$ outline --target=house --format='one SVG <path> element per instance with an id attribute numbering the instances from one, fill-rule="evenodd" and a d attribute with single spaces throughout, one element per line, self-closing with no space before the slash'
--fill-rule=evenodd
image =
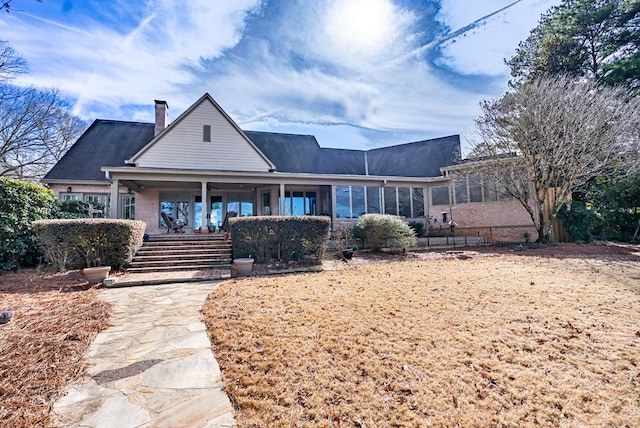
<path id="1" fill-rule="evenodd" d="M 531 219 L 519 204 L 499 192 L 495 185 L 467 172 L 460 162 L 460 137 L 456 135 L 368 150 L 331 149 L 321 147 L 314 136 L 241 130 L 209 94 L 205 94 L 169 125 L 166 101 L 155 101 L 155 124 L 96 119 L 43 180 L 61 199 L 80 199 L 105 205 L 109 217 L 144 220 L 147 224 L 147 234 L 158 234 L 167 231 L 160 212 L 180 221 L 187 230 L 221 224 L 227 211 L 235 211 L 240 216 L 265 215 L 328 215 L 335 222 L 353 221 L 365 213 L 386 213 L 403 217 L 408 221 L 421 221 L 433 228 L 447 229 L 451 220 L 469 236 L 483 235 L 490 240 L 521 240 L 523 231 L 532 230 Z"/>

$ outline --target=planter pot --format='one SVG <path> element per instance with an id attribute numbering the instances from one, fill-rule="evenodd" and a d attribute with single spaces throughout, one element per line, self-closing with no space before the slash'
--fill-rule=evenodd
<path id="1" fill-rule="evenodd" d="M 99 283 L 104 281 L 107 277 L 111 269 L 111 266 L 100 266 L 96 267 L 91 267 L 83 269 L 82 273 L 91 285 Z"/>
<path id="2" fill-rule="evenodd" d="M 252 267 L 254 262 L 254 258 L 237 258 L 239 259 L 234 259 L 233 264 L 239 275 L 244 276 L 250 275 L 252 271 Z"/>
<path id="3" fill-rule="evenodd" d="M 208 226 L 208 232 L 210 233 L 214 233 L 216 229 L 216 227 L 214 226 Z"/>

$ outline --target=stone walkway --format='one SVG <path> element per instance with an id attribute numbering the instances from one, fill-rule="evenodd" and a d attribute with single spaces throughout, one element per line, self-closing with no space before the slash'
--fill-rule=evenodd
<path id="1" fill-rule="evenodd" d="M 105 289 L 100 296 L 113 305 L 112 326 L 98 335 L 92 344 L 87 357 L 89 377 L 73 387 L 54 407 L 58 427 L 96 427 L 138 428 L 149 427 L 221 428 L 235 427 L 232 405 L 222 389 L 220 369 L 212 353 L 205 326 L 201 320 L 200 310 L 208 293 L 219 285 L 216 281 L 193 283 L 170 284 L 128 288 Z"/>

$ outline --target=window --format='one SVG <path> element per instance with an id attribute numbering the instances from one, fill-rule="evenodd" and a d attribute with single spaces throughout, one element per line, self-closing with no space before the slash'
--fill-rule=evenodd
<path id="1" fill-rule="evenodd" d="M 122 197 L 122 218 L 124 219 L 135 220 L 135 196 L 130 194 L 123 194 Z"/>
<path id="2" fill-rule="evenodd" d="M 431 188 L 432 204 L 435 205 L 449 205 L 450 201 L 449 194 L 449 187 L 443 186 L 441 187 L 435 187 Z"/>
<path id="3" fill-rule="evenodd" d="M 244 192 L 243 193 L 227 194 L 227 212 L 232 211 L 236 212 L 238 216 L 250 216 L 254 215 L 254 204 L 253 197 L 252 193 Z"/>
<path id="4" fill-rule="evenodd" d="M 380 187 L 366 187 L 367 213 L 380 213 Z"/>
<path id="5" fill-rule="evenodd" d="M 295 191 L 291 192 L 287 191 L 285 194 L 285 215 L 292 215 L 296 216 L 305 215 L 317 215 L 317 197 L 315 191 Z"/>
<path id="6" fill-rule="evenodd" d="M 397 209 L 397 202 L 396 187 L 383 187 L 384 197 L 384 206 L 385 214 L 396 215 L 398 214 Z"/>
<path id="7" fill-rule="evenodd" d="M 204 125 L 203 128 L 203 142 L 211 142 L 211 126 L 209 125 Z"/>
<path id="8" fill-rule="evenodd" d="M 412 210 L 413 218 L 425 217 L 424 193 L 424 188 L 412 188 L 412 199 L 413 205 Z"/>
<path id="9" fill-rule="evenodd" d="M 175 192 L 160 192 L 160 211 L 165 212 L 169 217 L 173 219 L 179 224 L 185 226 L 189 226 L 189 195 L 187 194 Z M 159 216 L 159 224 L 162 228 L 167 226 L 161 216 Z"/>
<path id="10" fill-rule="evenodd" d="M 467 189 L 467 183 L 466 176 L 456 178 L 454 183 L 455 199 L 455 203 L 459 204 L 468 202 Z"/>
<path id="11" fill-rule="evenodd" d="M 365 200 L 365 186 L 351 186 L 351 207 L 352 205 L 351 214 L 351 218 L 358 218 L 366 213 Z"/>
<path id="12" fill-rule="evenodd" d="M 398 215 L 407 218 L 411 218 L 412 214 L 411 205 L 411 189 L 407 187 L 397 187 L 398 203 Z"/>
<path id="13" fill-rule="evenodd" d="M 59 199 L 64 201 L 71 200 L 82 200 L 82 193 L 60 193 L 59 195 Z"/>
<path id="14" fill-rule="evenodd" d="M 469 202 L 483 202 L 481 182 L 481 178 L 480 174 L 468 174 L 469 198 Z"/>
<path id="15" fill-rule="evenodd" d="M 271 204 L 271 193 L 267 191 L 262 193 L 262 215 L 271 215 L 270 202 Z"/>
<path id="16" fill-rule="evenodd" d="M 495 202 L 497 199 L 496 185 L 494 181 L 488 179 L 484 179 L 482 187 L 483 189 L 483 200 L 486 202 Z"/>

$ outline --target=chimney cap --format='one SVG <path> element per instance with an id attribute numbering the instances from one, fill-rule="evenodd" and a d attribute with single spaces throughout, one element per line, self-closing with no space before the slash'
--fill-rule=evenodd
<path id="1" fill-rule="evenodd" d="M 155 104 L 163 104 L 167 106 L 168 108 L 168 105 L 167 101 L 163 100 L 154 100 Z"/>

